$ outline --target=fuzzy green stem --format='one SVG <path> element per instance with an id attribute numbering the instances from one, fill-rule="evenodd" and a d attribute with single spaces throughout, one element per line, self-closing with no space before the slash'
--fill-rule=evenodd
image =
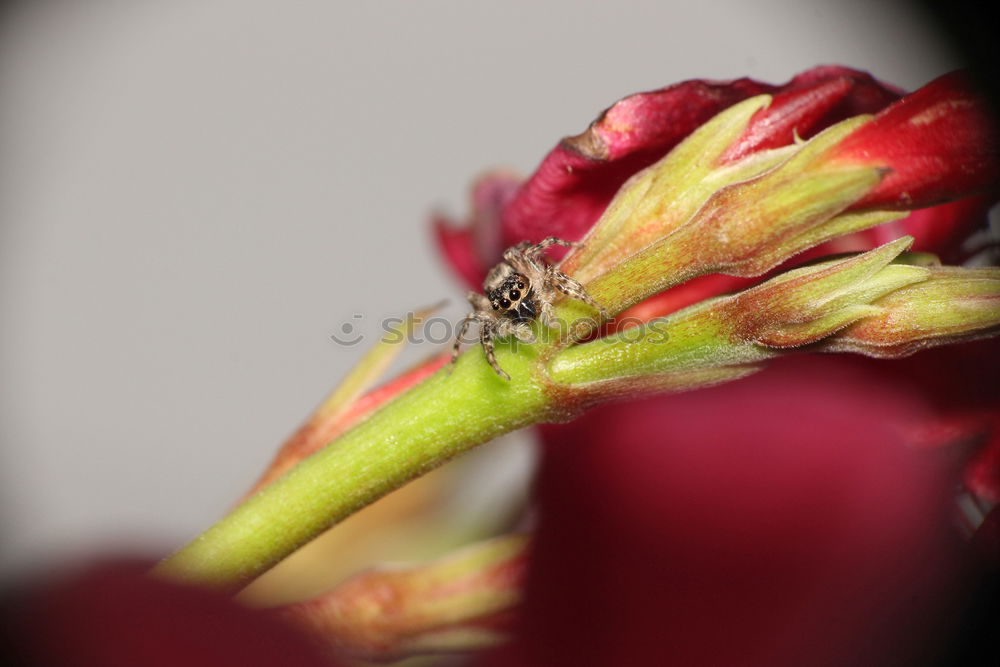
<path id="1" fill-rule="evenodd" d="M 557 417 L 538 377 L 537 350 L 522 344 L 512 353 L 512 343 L 498 346 L 498 358 L 514 379 L 509 382 L 498 377 L 484 360 L 480 349 L 463 356 L 450 374 L 446 368 L 400 397 L 248 500 L 207 531 L 159 565 L 156 571 L 166 576 L 226 590 L 239 589 L 334 524 L 418 476 L 477 445 L 525 425 Z"/>
<path id="2" fill-rule="evenodd" d="M 716 367 L 729 367 L 753 364 L 777 356 L 779 352 L 734 337 L 729 323 L 724 320 L 715 302 L 709 301 L 684 310 L 668 318 L 651 322 L 644 327 L 637 327 L 563 350 L 549 365 L 550 377 L 556 382 L 568 385 L 581 385 L 627 377 L 657 374 L 677 374 Z"/>
<path id="3" fill-rule="evenodd" d="M 732 380 L 757 370 L 759 363 L 782 353 L 779 348 L 812 343 L 880 310 L 869 303 L 907 285 L 927 279 L 927 268 L 887 265 L 911 243 L 908 237 L 855 257 L 797 269 L 737 295 L 710 300 L 640 327 L 569 348 L 564 338 L 535 323 L 538 342 L 529 345 L 512 338 L 497 343 L 497 360 L 513 379 L 500 379 L 477 346 L 461 357 L 455 367 L 441 370 L 269 485 L 158 567 L 159 573 L 191 582 L 232 591 L 240 588 L 339 521 L 413 479 L 473 447 L 525 425 L 549 421 L 565 421 L 590 406 L 625 395 L 680 390 Z"/>
<path id="4" fill-rule="evenodd" d="M 404 484 L 464 452 L 502 434 L 530 424 L 569 420 L 585 407 L 604 400 L 588 391 L 553 382 L 547 375 L 547 361 L 559 351 L 562 341 L 543 339 L 531 346 L 512 339 L 498 342 L 496 352 L 499 363 L 512 376 L 510 381 L 499 378 L 487 363 L 481 349 L 475 347 L 461 357 L 451 373 L 447 367 L 404 394 L 255 495 L 157 567 L 156 572 L 164 576 L 230 591 L 238 590 L 333 525 Z M 724 335 L 721 327 L 706 327 L 696 336 L 676 338 L 670 353 L 680 359 L 704 358 L 705 354 L 730 359 L 733 355 L 723 351 L 737 345 Z"/>

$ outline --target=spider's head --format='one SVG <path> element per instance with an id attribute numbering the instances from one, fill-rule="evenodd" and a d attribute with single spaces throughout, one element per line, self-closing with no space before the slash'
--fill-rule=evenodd
<path id="1" fill-rule="evenodd" d="M 533 320 L 537 314 L 536 304 L 531 296 L 531 286 L 527 278 L 518 273 L 511 273 L 503 277 L 497 286 L 486 289 L 486 295 L 489 299 L 493 309 L 499 315 L 510 317 L 516 320 L 523 321 Z"/>

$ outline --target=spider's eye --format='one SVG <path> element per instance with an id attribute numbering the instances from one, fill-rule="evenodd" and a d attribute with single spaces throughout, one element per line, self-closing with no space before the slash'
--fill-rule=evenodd
<path id="1" fill-rule="evenodd" d="M 512 300 L 516 301 L 516 300 L 520 299 L 521 295 L 519 291 L 515 289 L 516 290 L 511 290 L 510 294 L 509 295 L 511 299 Z"/>
<path id="2" fill-rule="evenodd" d="M 518 289 L 519 289 L 523 290 L 525 287 L 524 283 L 520 281 L 518 281 L 517 285 Z"/>
<path id="3" fill-rule="evenodd" d="M 492 306 L 494 310 L 499 310 L 499 304 L 496 302 L 492 302 Z"/>
<path id="4" fill-rule="evenodd" d="M 508 308 L 511 304 L 510 300 L 506 298 L 503 298 L 500 303 L 501 307 L 505 309 Z"/>

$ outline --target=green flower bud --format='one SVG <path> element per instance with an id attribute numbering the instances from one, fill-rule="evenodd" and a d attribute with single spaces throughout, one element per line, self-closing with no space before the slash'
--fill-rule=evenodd
<path id="1" fill-rule="evenodd" d="M 829 351 L 852 352 L 882 358 L 896 358 L 910 355 L 924 348 L 980 338 L 995 334 L 1000 326 L 1000 268 L 938 267 L 928 267 L 929 278 L 925 281 L 902 288 L 875 301 L 877 312 L 845 329 L 823 345 Z"/>

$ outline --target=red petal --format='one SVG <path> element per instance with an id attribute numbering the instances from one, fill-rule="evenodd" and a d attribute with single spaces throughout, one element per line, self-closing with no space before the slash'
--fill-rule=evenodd
<path id="1" fill-rule="evenodd" d="M 746 133 L 725 158 L 735 159 L 751 152 L 790 143 L 796 133 L 804 139 L 836 122 L 858 114 L 877 112 L 899 98 L 901 91 L 859 71 L 835 66 L 823 66 L 801 73 L 781 87 L 746 79 L 729 82 L 688 81 L 656 91 L 629 96 L 612 106 L 582 134 L 565 140 L 548 154 L 531 178 L 518 187 L 511 179 L 488 177 L 474 187 L 471 223 L 455 228 L 440 218 L 434 221 L 438 242 L 448 261 L 468 286 L 477 290 L 488 269 L 498 261 L 503 248 L 519 241 L 555 236 L 572 240 L 580 238 L 599 217 L 619 187 L 638 170 L 654 162 L 715 113 L 751 95 L 768 92 L 775 96 L 771 105 L 756 115 Z M 915 251 L 934 252 L 947 261 L 964 260 L 960 245 L 971 229 L 983 222 L 993 198 L 982 195 L 914 212 L 906 219 L 832 241 L 795 258 L 794 264 L 827 253 L 866 250 L 908 233 L 916 237 Z M 842 154 L 853 159 L 856 151 L 880 148 L 895 156 L 906 154 L 890 140 L 900 124 L 912 129 L 912 122 L 933 109 L 957 103 L 960 110 L 950 115 L 950 124 L 936 125 L 933 134 L 938 139 L 957 128 L 963 138 L 982 137 L 983 111 L 978 100 L 971 111 L 958 102 L 971 98 L 960 77 L 953 75 L 936 81 L 896 104 L 849 138 L 851 148 Z M 739 288 L 745 283 L 714 276 L 667 293 L 625 315 L 645 319 L 666 314 L 714 294 Z M 964 163 L 945 165 L 949 169 L 975 166 L 975 156 Z M 878 190 L 882 192 L 898 175 L 892 174 Z M 903 133 L 900 139 L 913 143 L 915 137 Z"/>
<path id="2" fill-rule="evenodd" d="M 927 252 L 937 255 L 946 263 L 961 263 L 968 258 L 969 252 L 963 248 L 963 242 L 977 229 L 986 227 L 988 210 L 996 203 L 996 197 L 989 195 L 979 195 L 944 204 L 913 211 L 905 218 L 861 232 L 855 236 L 865 239 L 860 249 L 869 249 L 906 235 L 914 236 L 913 252 Z"/>
<path id="3" fill-rule="evenodd" d="M 877 664 L 917 657 L 924 647 L 912 639 L 930 630 L 950 627 L 947 591 L 959 565 L 949 558 L 951 471 L 920 452 L 907 448 L 894 426 L 921 414 L 922 400 L 881 382 L 877 364 L 843 365 L 840 359 L 797 358 L 732 385 L 596 410 L 572 424 L 545 429 L 546 446 L 537 491 L 539 521 L 519 637 L 527 665 L 618 664 L 807 665 Z"/>
<path id="4" fill-rule="evenodd" d="M 771 106 L 756 113 L 743 137 L 723 156 L 723 162 L 735 161 L 755 151 L 783 146 L 792 143 L 796 136 L 807 139 L 826 127 L 851 116 L 879 111 L 902 95 L 902 91 L 878 81 L 866 73 L 839 67 L 819 67 L 797 76 L 774 95 Z"/>
<path id="5" fill-rule="evenodd" d="M 623 99 L 604 112 L 584 133 L 564 140 L 547 155 L 537 170 L 503 212 L 504 238 L 508 245 L 524 240 L 537 240 L 552 235 L 571 240 L 579 239 L 601 214 L 614 194 L 629 176 L 656 161 L 691 132 L 724 108 L 753 95 L 772 91 L 776 87 L 746 79 L 730 82 L 687 81 L 656 91 L 637 94 Z"/>
<path id="6" fill-rule="evenodd" d="M 492 246 L 479 240 L 489 234 L 479 206 L 473 201 L 472 230 L 453 229 L 440 218 L 435 223 L 438 240 L 448 260 L 468 284 L 477 288 L 484 273 L 499 260 L 501 249 L 523 240 L 539 240 L 549 235 L 572 240 L 579 239 L 603 212 L 613 195 L 629 176 L 659 159 L 692 131 L 720 111 L 744 98 L 763 93 L 777 93 L 773 105 L 759 116 L 740 145 L 739 154 L 790 142 L 795 131 L 804 138 L 847 116 L 876 111 L 898 97 L 898 91 L 862 72 L 841 67 L 823 66 L 802 73 L 781 87 L 745 78 L 727 82 L 693 80 L 625 98 L 606 110 L 585 133 L 564 140 L 546 156 L 532 177 L 510 199 L 503 205 L 501 243 Z"/>
<path id="7" fill-rule="evenodd" d="M 1000 418 L 993 423 L 994 431 L 993 436 L 989 443 L 978 451 L 965 470 L 964 481 L 969 490 L 980 498 L 993 503 L 1000 503 Z"/>
<path id="8" fill-rule="evenodd" d="M 1000 562 L 1000 505 L 992 509 L 972 537 L 972 545 L 979 557 L 983 562 L 996 568 Z"/>
<path id="9" fill-rule="evenodd" d="M 905 94 L 904 90 L 896 86 L 876 79 L 866 72 L 835 65 L 816 66 L 795 76 L 786 87 L 790 89 L 821 85 L 825 82 L 838 78 L 846 78 L 851 80 L 853 85 L 852 90 L 824 121 L 829 125 L 856 115 L 877 112 Z"/>
<path id="10" fill-rule="evenodd" d="M 638 323 L 665 316 L 714 296 L 746 288 L 758 280 L 719 274 L 710 274 L 696 278 L 660 293 L 624 311 L 608 325 L 609 333 Z"/>
<path id="11" fill-rule="evenodd" d="M 834 157 L 855 163 L 882 165 L 892 170 L 875 189 L 854 207 L 858 209 L 887 207 L 913 209 L 925 207 L 996 189 L 1000 178 L 1000 150 L 995 123 L 985 100 L 977 94 L 967 76 L 961 72 L 954 72 L 937 79 L 880 112 L 873 121 L 860 128 L 837 147 Z"/>
<path id="12" fill-rule="evenodd" d="M 71 667 L 98 665 L 109 667 L 143 666 L 148 667 L 202 667 L 292 665 L 330 667 L 336 664 L 302 635 L 269 614 L 243 608 L 222 595 L 197 588 L 170 584 L 143 575 L 152 563 L 120 562 L 99 564 L 83 572 L 53 579 L 42 587 L 26 591 L 10 608 L 2 610 L 19 657 L 31 664 Z"/>
<path id="13" fill-rule="evenodd" d="M 435 216 L 432 220 L 432 229 L 439 248 L 449 266 L 460 278 L 464 284 L 472 289 L 479 289 L 485 276 L 484 263 L 480 260 L 475 251 L 472 239 L 472 227 L 457 227 L 452 222 L 441 216 Z"/>
<path id="14" fill-rule="evenodd" d="M 473 185 L 471 195 L 471 216 L 467 225 L 457 226 L 440 215 L 433 217 L 433 228 L 441 250 L 452 267 L 470 288 L 476 289 L 480 287 L 488 269 L 498 261 L 505 247 L 503 242 L 501 217 L 503 209 L 521 184 L 521 179 L 507 172 L 495 171 L 482 176 Z"/>
<path id="15" fill-rule="evenodd" d="M 760 113 L 731 158 L 756 150 L 790 143 L 795 129 L 804 138 L 843 118 L 879 110 L 900 96 L 898 89 L 879 82 L 866 73 L 841 67 L 824 66 L 802 73 L 781 87 L 744 78 L 728 82 L 690 80 L 660 90 L 630 96 L 613 105 L 582 134 L 565 140 L 550 153 L 503 212 L 504 238 L 508 245 L 524 240 L 536 240 L 553 235 L 572 240 L 579 239 L 602 213 L 614 194 L 629 176 L 659 159 L 690 133 L 720 111 L 745 98 L 762 93 L 778 93 L 770 108 Z"/>

